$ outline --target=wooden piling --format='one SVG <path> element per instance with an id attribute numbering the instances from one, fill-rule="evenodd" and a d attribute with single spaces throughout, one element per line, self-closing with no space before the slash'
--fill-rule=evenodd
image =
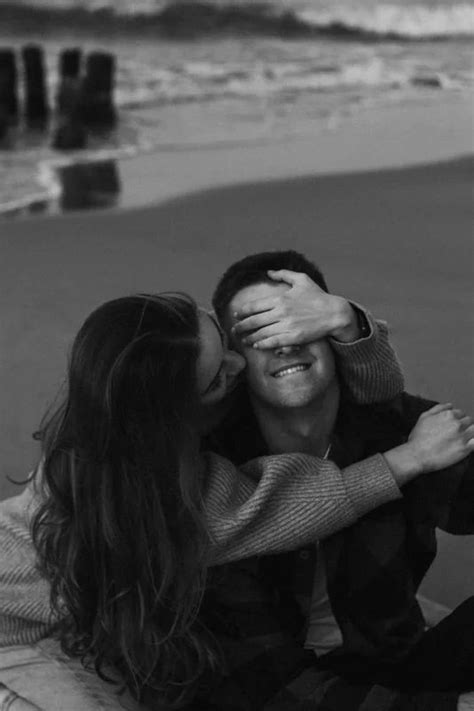
<path id="1" fill-rule="evenodd" d="M 60 73 L 61 77 L 78 78 L 80 73 L 82 56 L 82 52 L 80 48 L 74 47 L 76 48 L 69 48 L 62 51 L 60 55 Z"/>
<path id="2" fill-rule="evenodd" d="M 6 116 L 6 113 L 4 112 L 0 109 L 0 141 L 2 141 L 5 137 L 8 131 L 9 126 L 9 122 Z"/>
<path id="3" fill-rule="evenodd" d="M 5 117 L 9 123 L 14 123 L 18 118 L 19 107 L 18 100 L 18 86 L 17 88 L 18 79 L 16 59 L 14 49 L 0 49 L 0 114 Z"/>
<path id="4" fill-rule="evenodd" d="M 53 149 L 62 150 L 73 150 L 85 148 L 87 144 L 87 131 L 81 120 L 80 113 L 81 79 L 80 75 L 81 69 L 82 51 L 78 48 L 69 48 L 61 52 L 59 60 L 59 80 L 56 98 L 57 122 L 52 142 Z"/>
<path id="5" fill-rule="evenodd" d="M 35 124 L 41 124 L 47 121 L 49 114 L 49 108 L 47 96 L 47 91 L 45 79 L 44 56 L 42 48 L 35 45 L 28 45 L 22 48 L 22 54 L 25 76 L 25 117 L 28 123 Z"/>
<path id="6" fill-rule="evenodd" d="M 54 132 L 52 143 L 52 147 L 57 150 L 65 151 L 82 149 L 87 146 L 87 131 L 84 125 L 82 124 L 73 117 L 63 116 L 58 119 L 58 123 Z"/>
<path id="7" fill-rule="evenodd" d="M 56 108 L 59 113 L 65 113 L 69 114 L 76 111 L 78 103 L 80 87 L 80 77 L 82 53 L 80 48 L 70 48 L 62 51 L 59 60 L 59 77 L 58 88 L 56 98 Z"/>
<path id="8" fill-rule="evenodd" d="M 94 52 L 87 56 L 86 67 L 86 73 L 81 87 L 80 112 L 83 122 L 92 129 L 112 128 L 116 124 L 117 116 L 113 101 L 113 95 L 115 80 L 115 57 L 111 54 L 103 52 Z"/>

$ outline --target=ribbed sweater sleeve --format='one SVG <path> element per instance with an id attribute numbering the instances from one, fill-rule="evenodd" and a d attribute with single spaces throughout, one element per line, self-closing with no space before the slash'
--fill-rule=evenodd
<path id="1" fill-rule="evenodd" d="M 331 347 L 336 355 L 339 374 L 352 398 L 357 402 L 365 404 L 393 399 L 404 391 L 404 378 L 402 368 L 395 352 L 390 343 L 388 326 L 386 322 L 374 319 L 371 314 L 358 304 L 352 304 L 364 315 L 369 327 L 369 332 L 367 336 L 351 343 L 343 343 L 330 338 Z"/>
<path id="2" fill-rule="evenodd" d="M 383 455 L 377 455 L 342 470 L 329 461 L 298 454 L 292 454 L 258 458 L 246 464 L 238 471 L 230 461 L 209 452 L 206 456 L 207 479 L 204 497 L 206 515 L 213 544 L 212 564 L 218 564 L 255 555 L 289 550 L 327 536 L 351 524 L 368 511 L 384 503 L 402 496 Z"/>
<path id="3" fill-rule="evenodd" d="M 287 550 L 328 535 L 350 524 L 366 512 L 401 495 L 384 457 L 377 455 L 341 471 L 332 462 L 298 454 L 291 454 L 256 459 L 239 468 L 220 456 L 210 453 L 203 456 L 205 467 L 204 509 L 212 541 L 212 563 L 217 564 L 258 554 Z M 0 647 L 17 644 L 30 644 L 52 633 L 54 624 L 49 605 L 49 586 L 36 569 L 36 557 L 30 534 L 31 516 L 39 502 L 35 494 L 34 486 L 30 484 L 19 496 L 0 502 Z"/>

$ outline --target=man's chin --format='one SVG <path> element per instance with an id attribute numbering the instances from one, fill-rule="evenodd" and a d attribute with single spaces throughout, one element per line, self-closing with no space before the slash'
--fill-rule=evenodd
<path id="1" fill-rule="evenodd" d="M 308 407 L 313 403 L 318 400 L 318 394 L 307 390 L 293 389 L 288 388 L 280 392 L 269 394 L 268 398 L 262 399 L 264 403 L 266 399 L 268 405 L 280 409 L 295 409 Z"/>
<path id="2" fill-rule="evenodd" d="M 256 402 L 258 402 L 265 408 L 277 411 L 286 409 L 291 410 L 300 408 L 304 408 L 311 404 L 312 400 L 307 398 L 299 398 L 289 394 L 287 397 L 263 397 L 259 396 L 252 399 Z"/>

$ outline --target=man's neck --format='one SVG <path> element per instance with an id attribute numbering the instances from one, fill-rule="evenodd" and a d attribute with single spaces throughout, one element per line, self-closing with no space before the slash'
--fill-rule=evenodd
<path id="1" fill-rule="evenodd" d="M 250 396 L 256 417 L 264 439 L 270 453 L 275 454 L 293 452 L 301 452 L 321 457 L 325 456 L 331 441 L 331 437 L 335 424 L 339 405 L 340 395 L 339 384 L 335 381 L 320 399 L 314 401 L 308 405 L 300 408 L 279 408 L 271 407 Z"/>

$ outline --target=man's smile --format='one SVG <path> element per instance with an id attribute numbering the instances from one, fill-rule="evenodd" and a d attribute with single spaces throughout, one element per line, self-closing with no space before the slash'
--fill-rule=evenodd
<path id="1" fill-rule="evenodd" d="M 306 371 L 310 368 L 312 364 L 307 362 L 305 363 L 300 363 L 288 364 L 279 368 L 279 369 L 272 373 L 272 376 L 276 378 L 280 378 L 300 372 Z"/>

